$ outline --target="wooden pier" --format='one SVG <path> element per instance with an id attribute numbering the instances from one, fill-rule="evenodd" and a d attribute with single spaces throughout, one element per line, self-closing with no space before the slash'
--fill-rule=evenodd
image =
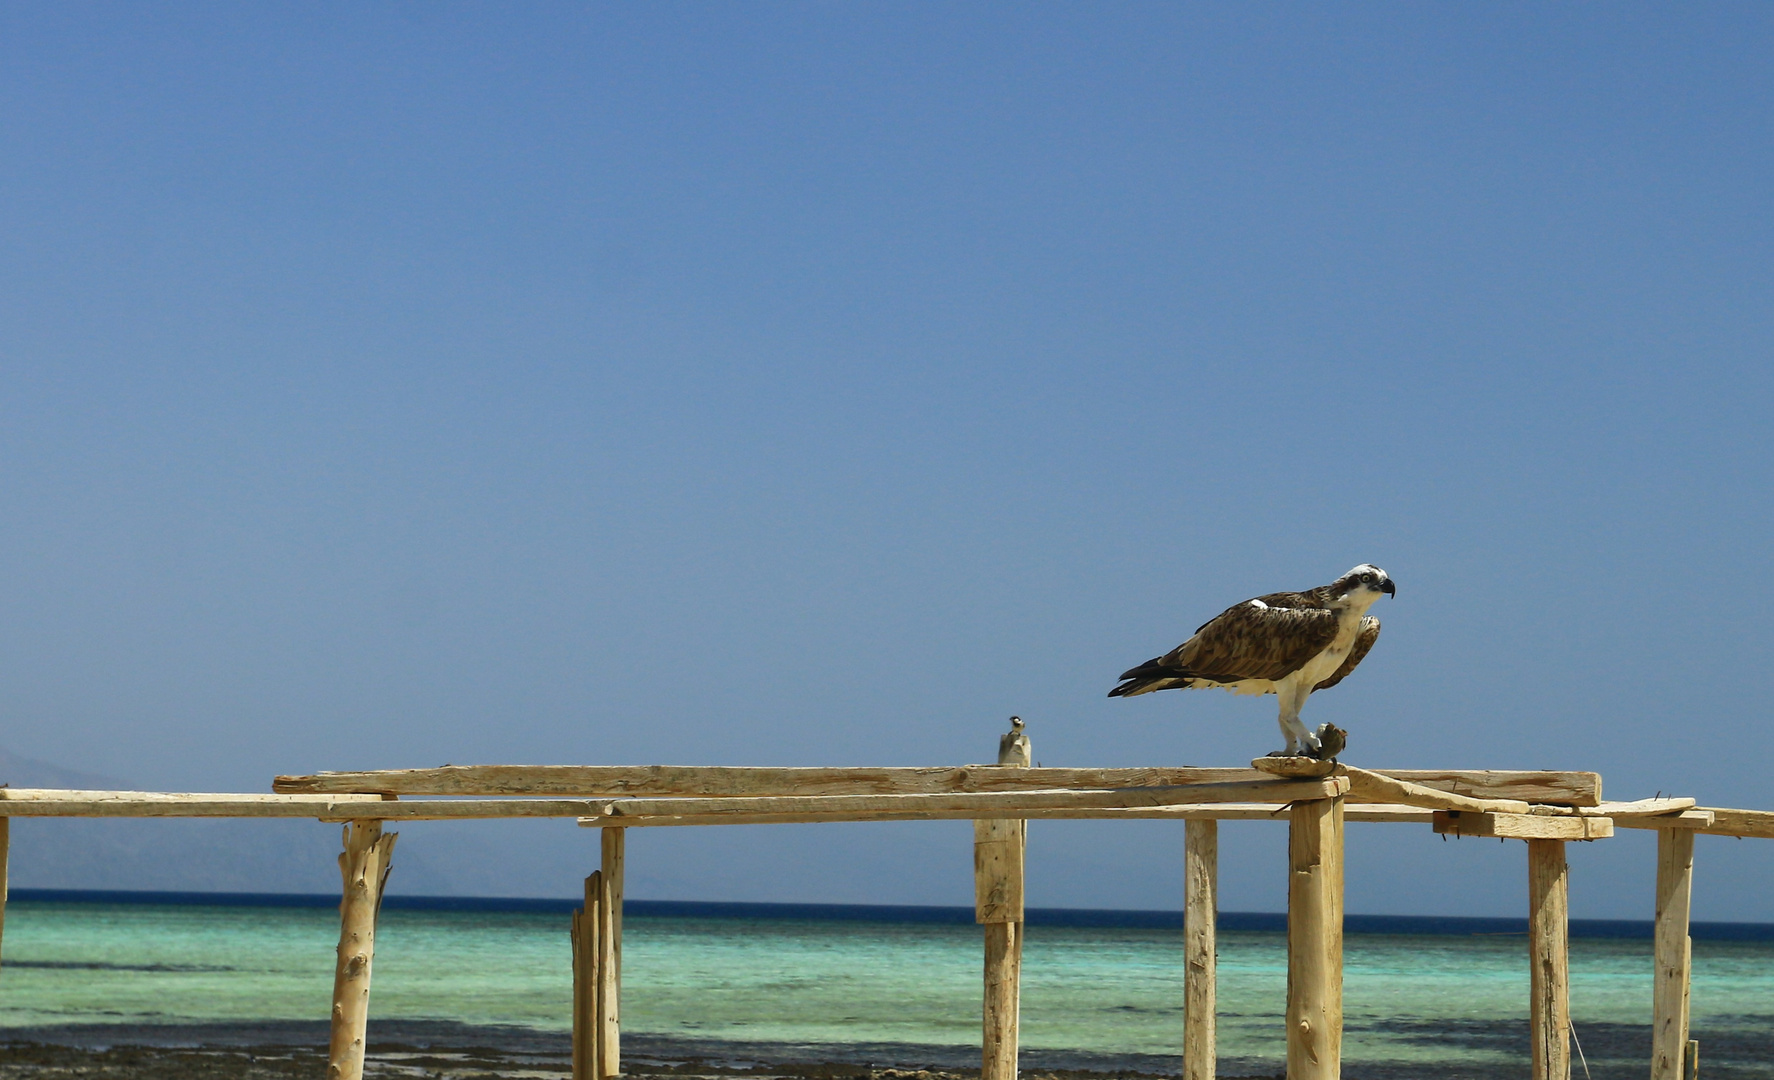
<path id="1" fill-rule="evenodd" d="M 1535 1080 L 1569 1080 L 1568 843 L 1605 840 L 1621 828 L 1657 830 L 1651 1080 L 1691 1080 L 1698 1051 L 1688 1032 L 1691 956 L 1688 928 L 1695 834 L 1774 838 L 1774 811 L 1703 808 L 1688 798 L 1605 803 L 1595 772 L 1374 770 L 1294 759 L 1258 759 L 1248 768 L 1044 768 L 1030 766 L 1029 743 L 1019 724 L 1003 740 L 993 765 L 927 768 L 798 768 L 570 766 L 472 766 L 277 777 L 268 795 L 0 789 L 0 935 L 4 926 L 7 839 L 14 817 L 281 817 L 343 822 L 341 926 L 333 1002 L 328 1080 L 361 1080 L 369 1016 L 376 922 L 397 836 L 382 829 L 402 821 L 570 816 L 601 833 L 601 857 L 570 923 L 574 1080 L 599 1080 L 621 1074 L 622 901 L 627 828 L 816 822 L 970 819 L 975 822 L 976 917 L 983 930 L 982 1080 L 1016 1080 L 1027 832 L 1030 819 L 1175 819 L 1184 823 L 1184 1020 L 1178 1052 L 1184 1080 L 1210 1080 L 1215 1074 L 1215 942 L 1219 820 L 1268 820 L 1288 825 L 1286 1076 L 1291 1080 L 1335 1080 L 1341 1073 L 1344 831 L 1348 823 L 1418 824 L 1445 835 L 1522 839 L 1526 845 L 1530 1020 Z"/>

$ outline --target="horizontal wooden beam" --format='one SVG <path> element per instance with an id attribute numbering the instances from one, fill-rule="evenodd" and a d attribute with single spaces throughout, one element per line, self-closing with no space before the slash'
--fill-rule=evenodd
<path id="1" fill-rule="evenodd" d="M 824 824 L 856 822 L 963 820 L 1002 816 L 1003 810 L 942 811 L 901 809 L 893 810 L 795 814 L 773 813 L 749 813 L 627 816 L 618 821 L 601 817 L 583 817 L 579 823 L 587 827 L 603 827 L 617 824 L 644 827 L 674 827 L 724 825 Z M 1272 821 L 1287 824 L 1289 805 L 1268 803 L 1226 803 L 1130 808 L 1078 807 L 1017 810 L 1018 819 L 1071 820 Z M 1345 819 L 1352 822 L 1431 824 L 1434 811 L 1410 807 L 1348 806 Z"/>
<path id="2" fill-rule="evenodd" d="M 331 773 L 276 777 L 273 790 L 285 793 L 371 793 L 400 795 L 625 797 L 872 795 L 1133 788 L 1254 781 L 1265 775 L 1249 768 L 1019 768 L 988 766 L 878 768 L 854 767 L 604 766 L 483 766 Z M 1466 770 L 1373 770 L 1394 779 L 1476 798 L 1497 798 L 1589 807 L 1600 802 L 1602 780 L 1594 772 Z"/>
<path id="3" fill-rule="evenodd" d="M 175 793 L 41 789 L 0 789 L 0 817 L 192 817 L 316 819 L 330 821 L 363 820 L 437 820 L 531 817 L 577 817 L 596 812 L 600 804 L 591 800 L 540 800 L 536 799 L 396 801 L 373 795 L 274 795 L 243 793 Z"/>
<path id="4" fill-rule="evenodd" d="M 1704 831 L 1714 824 L 1715 816 L 1711 810 L 1692 809 L 1673 813 L 1654 815 L 1630 815 L 1611 817 L 1616 828 L 1644 829 L 1651 830 L 1671 828 Z"/>
<path id="5" fill-rule="evenodd" d="M 1342 771 L 1351 779 L 1351 796 L 1364 802 L 1394 804 L 1440 810 L 1524 814 L 1528 812 L 1530 804 L 1524 800 L 1488 798 L 1481 799 L 1455 792 L 1442 790 L 1353 767 L 1345 767 Z"/>
<path id="6" fill-rule="evenodd" d="M 1713 824 L 1699 831 L 1712 835 L 1721 835 L 1760 838 L 1774 838 L 1774 811 L 1745 810 L 1718 808 L 1698 808 L 1713 814 L 1714 818 Z"/>
<path id="7" fill-rule="evenodd" d="M 1613 836 L 1612 819 L 1590 816 L 1551 816 L 1520 814 L 1479 813 L 1455 811 L 1435 811 L 1433 821 L 1434 832 L 1447 835 L 1548 840 L 1590 840 Z"/>
<path id="8" fill-rule="evenodd" d="M 1288 803 L 1333 797 L 1347 792 L 1349 782 L 1340 776 L 1313 780 L 1278 780 L 1083 791 L 1022 791 L 951 794 L 926 794 L 683 798 L 634 798 L 607 800 L 581 824 L 611 826 L 653 817 L 696 817 L 715 820 L 725 816 L 793 815 L 816 816 L 820 820 L 854 819 L 854 815 L 920 816 L 931 818 L 1021 817 L 1032 811 L 1095 808 L 1133 808 L 1221 802 Z"/>

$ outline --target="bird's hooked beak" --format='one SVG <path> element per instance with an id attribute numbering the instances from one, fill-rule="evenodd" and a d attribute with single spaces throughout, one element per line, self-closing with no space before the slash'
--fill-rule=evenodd
<path id="1" fill-rule="evenodd" d="M 1395 596 L 1396 590 L 1394 582 L 1389 577 L 1380 585 L 1380 591 L 1391 597 Z"/>

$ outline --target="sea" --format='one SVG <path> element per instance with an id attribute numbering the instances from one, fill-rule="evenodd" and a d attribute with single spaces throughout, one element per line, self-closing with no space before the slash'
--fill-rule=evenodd
<path id="1" fill-rule="evenodd" d="M 625 1049 L 631 1053 L 740 1062 L 833 1062 L 914 1068 L 978 1066 L 982 943 L 971 909 L 630 901 L 625 909 L 622 1011 Z M 6 909 L 0 964 L 0 1040 L 61 1039 L 102 1032 L 102 1041 L 272 1041 L 296 1032 L 325 1040 L 338 923 L 335 897 L 16 891 Z M 1528 970 L 1523 920 L 1354 916 L 1346 923 L 1344 1061 L 1348 1077 L 1525 1077 L 1528 1072 Z M 569 901 L 390 898 L 380 917 L 373 974 L 371 1033 L 398 1031 L 485 1045 L 512 1039 L 563 1041 L 570 1024 Z M 1029 911 L 1021 1024 L 1024 1067 L 1150 1074 L 1178 1073 L 1182 1020 L 1183 966 L 1180 912 Z M 1692 1022 L 1704 1076 L 1774 1078 L 1774 924 L 1695 924 Z M 1643 1077 L 1648 1072 L 1652 957 L 1649 923 L 1577 921 L 1571 925 L 1572 1012 L 1583 1077 Z M 1284 1058 L 1285 935 L 1282 915 L 1222 913 L 1218 941 L 1218 1041 L 1222 1076 L 1275 1077 Z"/>

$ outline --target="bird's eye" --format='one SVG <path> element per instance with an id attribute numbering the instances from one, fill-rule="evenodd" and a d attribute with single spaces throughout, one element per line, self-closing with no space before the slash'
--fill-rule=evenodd
<path id="1" fill-rule="evenodd" d="M 1374 574 L 1370 573 L 1363 573 L 1360 579 L 1362 583 L 1371 584 L 1376 580 Z"/>

